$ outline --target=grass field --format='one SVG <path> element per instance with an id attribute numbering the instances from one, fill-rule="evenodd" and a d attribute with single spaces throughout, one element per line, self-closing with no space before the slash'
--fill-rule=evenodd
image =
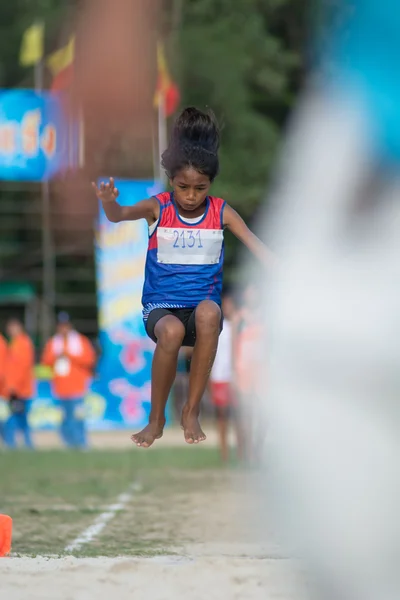
<path id="1" fill-rule="evenodd" d="M 105 600 L 117 593 L 119 599 L 143 596 L 145 591 L 155 600 L 184 597 L 193 600 L 203 598 L 205 588 L 207 600 L 225 598 L 257 600 L 272 598 L 292 600 L 293 594 L 285 590 L 291 581 L 284 564 L 264 542 L 256 517 L 257 511 L 252 486 L 252 475 L 233 465 L 228 468 L 221 465 L 217 449 L 213 447 L 188 447 L 183 444 L 179 447 L 156 447 L 146 451 L 137 448 L 92 450 L 84 453 L 59 450 L 43 450 L 39 452 L 0 452 L 0 512 L 12 515 L 14 528 L 11 558 L 0 560 L 3 593 L 15 600 L 26 600 L 26 590 L 30 589 L 30 600 Z M 91 532 L 84 544 L 71 551 L 67 546 L 86 531 Z M 94 530 L 92 526 L 112 510 L 111 517 L 101 530 Z M 125 493 L 123 506 L 114 506 Z"/>
<path id="2" fill-rule="evenodd" d="M 13 552 L 22 555 L 63 555 L 65 547 L 134 482 L 136 486 L 131 502 L 109 524 L 101 535 L 78 553 L 88 556 L 145 555 L 164 552 L 176 545 L 176 519 L 181 518 L 185 509 L 185 495 L 192 495 L 206 488 L 210 492 L 219 483 L 226 483 L 226 475 L 222 471 L 216 449 L 204 449 L 196 452 L 194 448 L 167 448 L 162 450 L 153 449 L 149 451 L 127 450 L 94 451 L 82 453 L 70 451 L 48 451 L 36 453 L 21 452 L 0 454 L 0 479 L 2 486 L 1 511 L 12 516 L 14 523 Z M 164 512 L 165 518 L 158 519 Z"/>

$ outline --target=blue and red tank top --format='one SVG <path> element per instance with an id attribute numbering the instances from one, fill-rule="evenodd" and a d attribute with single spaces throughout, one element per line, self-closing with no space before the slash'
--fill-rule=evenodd
<path id="1" fill-rule="evenodd" d="M 148 249 L 145 270 L 145 279 L 142 299 L 144 320 L 146 320 L 150 312 L 156 308 L 188 308 L 195 307 L 202 301 L 208 299 L 220 304 L 221 300 L 224 252 L 223 225 L 223 212 L 226 204 L 223 199 L 207 196 L 204 215 L 194 222 L 186 221 L 180 216 L 172 193 L 166 192 L 155 196 L 160 204 L 160 215 L 155 227 L 150 229 Z"/>

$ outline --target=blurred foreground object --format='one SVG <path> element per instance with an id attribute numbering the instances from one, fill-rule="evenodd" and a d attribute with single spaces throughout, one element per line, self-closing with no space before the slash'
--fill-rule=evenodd
<path id="1" fill-rule="evenodd" d="M 400 77 L 397 65 L 400 47 L 400 5 L 393 1 L 358 0 L 352 3 L 340 2 L 343 12 L 337 30 L 331 33 L 326 62 L 304 95 L 288 134 L 269 221 L 277 253 L 283 257 L 283 267 L 269 294 L 269 310 L 266 317 L 269 328 L 268 396 L 264 403 L 271 434 L 267 457 L 269 490 L 287 543 L 305 558 L 308 571 L 315 581 L 317 596 L 325 600 L 394 600 L 400 598 L 400 473 L 399 469 L 400 443 L 400 355 L 398 347 L 400 316 L 399 257 L 400 245 L 400 180 L 398 174 L 400 151 Z"/>
<path id="2" fill-rule="evenodd" d="M 52 185 L 53 203 L 62 226 L 57 227 L 56 244 L 82 248 L 82 240 L 90 240 L 98 207 L 89 184 L 90 181 L 106 174 L 128 179 L 149 179 L 153 177 L 155 137 L 157 130 L 157 122 L 154 100 L 157 78 L 157 46 L 158 26 L 161 0 L 83 0 L 74 18 L 74 28 L 60 42 L 57 50 L 45 61 L 53 76 L 52 92 L 63 92 L 65 115 L 72 114 L 79 119 L 81 140 L 85 141 L 80 150 L 80 169 Z"/>
<path id="3" fill-rule="evenodd" d="M 263 316 L 261 311 L 262 307 L 259 289 L 251 282 L 244 286 L 242 305 L 235 318 L 234 360 L 235 370 L 235 392 L 238 401 L 240 414 L 240 427 L 244 445 L 244 452 L 246 460 L 252 463 L 258 462 L 261 454 L 265 433 L 260 413 L 260 401 L 263 397 L 266 388 L 260 385 L 266 385 L 265 372 L 263 372 L 264 358 L 262 353 L 265 332 L 263 328 Z"/>
<path id="4" fill-rule="evenodd" d="M 84 115 L 87 144 L 86 159 L 91 167 L 101 153 L 107 152 L 107 164 L 96 164 L 97 168 L 110 169 L 114 176 L 121 175 L 121 161 L 132 168 L 146 172 L 149 165 L 152 169 L 152 131 L 154 116 L 153 99 L 156 86 L 156 54 L 157 24 L 160 8 L 160 0 L 119 0 L 116 4 L 110 0 L 87 0 L 80 15 L 77 34 L 74 91 L 75 101 L 81 106 Z M 138 175 L 131 171 L 129 175 Z"/>

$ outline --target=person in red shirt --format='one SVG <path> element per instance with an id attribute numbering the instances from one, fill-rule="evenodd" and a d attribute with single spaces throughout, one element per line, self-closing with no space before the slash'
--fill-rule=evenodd
<path id="1" fill-rule="evenodd" d="M 26 447 L 33 449 L 31 433 L 28 416 L 34 392 L 34 374 L 35 354 L 33 342 L 26 333 L 22 324 L 18 319 L 11 319 L 7 324 L 6 329 L 10 342 L 6 353 L 4 383 L 4 394 L 9 403 L 11 414 L 5 425 L 4 434 L 4 441 L 9 448 L 16 448 L 16 434 L 21 432 Z"/>
<path id="2" fill-rule="evenodd" d="M 61 426 L 61 435 L 67 446 L 84 448 L 87 444 L 84 416 L 84 398 L 88 391 L 96 359 L 95 351 L 89 339 L 75 330 L 72 325 L 68 314 L 63 312 L 58 315 L 58 322 L 56 335 L 47 342 L 42 357 L 42 364 L 52 367 L 53 373 L 53 390 L 54 398 L 59 401 L 63 412 L 63 420 Z"/>

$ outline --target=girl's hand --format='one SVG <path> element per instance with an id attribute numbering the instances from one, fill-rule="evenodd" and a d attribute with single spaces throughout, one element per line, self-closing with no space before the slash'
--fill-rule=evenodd
<path id="1" fill-rule="evenodd" d="M 115 202 L 119 195 L 119 190 L 115 187 L 113 178 L 110 178 L 109 183 L 105 183 L 101 182 L 99 189 L 93 181 L 92 184 L 97 196 L 102 202 L 104 204 Z"/>

